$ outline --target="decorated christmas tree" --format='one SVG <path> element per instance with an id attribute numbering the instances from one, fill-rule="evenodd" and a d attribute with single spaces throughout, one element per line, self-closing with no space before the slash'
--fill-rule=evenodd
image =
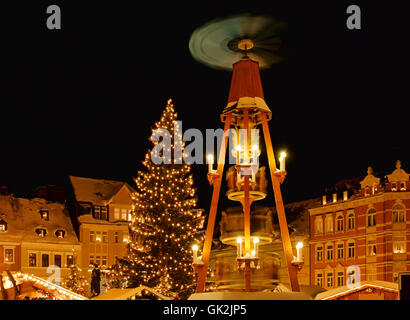
<path id="1" fill-rule="evenodd" d="M 137 172 L 138 176 L 135 180 L 137 192 L 133 195 L 134 201 L 132 220 L 130 224 L 130 242 L 128 246 L 128 259 L 118 261 L 117 265 L 112 267 L 109 274 L 110 284 L 114 286 L 126 283 L 128 287 L 135 287 L 139 285 L 144 285 L 154 288 L 162 294 L 182 299 L 186 298 L 194 291 L 195 283 L 195 277 L 192 266 L 192 245 L 200 245 L 203 240 L 203 232 L 199 230 L 203 227 L 204 219 L 201 210 L 195 209 L 197 202 L 190 165 L 181 161 L 185 147 L 174 107 L 170 99 L 167 105 L 163 112 L 160 121 L 156 122 L 153 133 L 159 129 L 166 129 L 161 131 L 166 137 L 161 141 L 151 138 L 154 147 L 147 152 L 143 164 L 147 170 Z M 157 157 L 162 158 L 162 163 L 154 164 Z M 162 143 L 162 150 L 158 150 L 158 143 Z M 169 145 L 163 143 L 169 141 Z"/>
<path id="2" fill-rule="evenodd" d="M 88 286 L 88 281 L 82 276 L 81 275 L 81 270 L 78 266 L 79 265 L 74 265 L 74 264 L 70 266 L 70 274 L 65 278 L 64 279 L 62 283 L 62 286 L 78 294 L 80 294 L 86 296 L 86 290 Z"/>

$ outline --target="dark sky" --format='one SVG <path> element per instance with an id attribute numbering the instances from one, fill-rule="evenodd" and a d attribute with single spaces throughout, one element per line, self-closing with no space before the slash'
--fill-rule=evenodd
<path id="1" fill-rule="evenodd" d="M 227 101 L 231 72 L 212 70 L 200 64 L 191 57 L 188 47 L 190 35 L 195 29 L 211 19 L 243 12 L 268 14 L 287 22 L 291 30 L 294 54 L 284 62 L 261 72 L 265 98 L 273 113 L 270 129 L 275 150 L 287 149 L 288 176 L 283 187 L 284 201 L 288 202 L 321 196 L 324 189 L 340 180 L 365 174 L 369 164 L 376 170 L 393 170 L 396 159 L 401 159 L 405 170 L 410 171 L 408 100 L 408 35 L 401 16 L 406 11 L 399 5 L 354 2 L 362 9 L 362 30 L 351 31 L 346 29 L 347 1 L 248 1 L 246 5 L 223 1 L 158 2 L 150 1 L 25 1 L 10 1 L 10 5 L 1 3 L 1 73 L 2 153 L 0 165 L 0 182 L 9 185 L 15 193 L 30 193 L 36 186 L 48 184 L 63 185 L 69 175 L 123 180 L 131 183 L 149 146 L 150 129 L 159 118 L 168 98 L 172 97 L 184 129 L 197 128 L 204 132 L 206 128 L 223 127 L 218 117 Z M 194 174 L 201 206 L 208 211 L 211 190 L 206 180 L 206 166 L 194 165 Z M 62 12 L 62 30 L 52 31 L 46 29 L 46 7 L 51 4 L 59 4 Z"/>

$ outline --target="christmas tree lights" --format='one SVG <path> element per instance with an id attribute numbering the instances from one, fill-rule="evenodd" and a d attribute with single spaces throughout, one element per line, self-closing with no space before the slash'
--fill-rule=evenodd
<path id="1" fill-rule="evenodd" d="M 162 149 L 162 154 L 154 153 L 156 157 L 161 156 L 165 159 L 162 164 L 154 164 L 152 160 L 153 153 L 156 148 L 147 151 L 143 163 L 147 171 L 139 171 L 135 182 L 137 191 L 133 196 L 133 202 L 132 219 L 129 226 L 130 236 L 130 241 L 128 245 L 128 258 L 119 260 L 108 272 L 109 286 L 113 287 L 124 286 L 133 287 L 142 284 L 153 288 L 162 294 L 182 299 L 187 298 L 195 289 L 195 276 L 192 268 L 193 244 L 201 245 L 203 238 L 203 229 L 204 218 L 201 210 L 195 209 L 197 202 L 190 166 L 182 161 L 185 144 L 178 126 L 177 114 L 170 98 L 160 120 L 152 130 L 163 129 L 164 137 L 170 138 L 171 144 Z M 155 147 L 160 142 L 151 139 Z"/>

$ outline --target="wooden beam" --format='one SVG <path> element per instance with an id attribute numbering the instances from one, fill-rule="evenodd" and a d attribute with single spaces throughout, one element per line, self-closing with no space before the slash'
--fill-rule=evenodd
<path id="1" fill-rule="evenodd" d="M 290 239 L 283 202 L 281 191 L 280 187 L 281 179 L 280 175 L 275 174 L 276 169 L 277 171 L 276 164 L 272 144 L 271 138 L 266 115 L 264 112 L 261 112 L 262 125 L 263 129 L 264 137 L 268 158 L 269 165 L 271 176 L 272 183 L 275 199 L 281 235 L 287 266 L 291 287 L 292 291 L 296 292 L 300 291 L 299 285 L 297 277 L 297 272 L 296 268 L 292 265 L 293 255 L 293 251 Z"/>
<path id="2" fill-rule="evenodd" d="M 219 154 L 217 170 L 217 177 L 214 181 L 213 186 L 214 187 L 212 197 L 208 219 L 203 250 L 202 253 L 202 260 L 204 263 L 203 267 L 198 272 L 198 280 L 196 290 L 196 292 L 203 292 L 205 289 L 206 276 L 208 268 L 210 254 L 212 243 L 217 210 L 219 197 L 221 186 L 224 167 L 226 151 L 228 143 L 229 135 L 229 131 L 232 114 L 233 113 L 229 113 L 226 118 L 225 122 L 224 131 L 224 136 L 221 143 L 220 154 Z"/>

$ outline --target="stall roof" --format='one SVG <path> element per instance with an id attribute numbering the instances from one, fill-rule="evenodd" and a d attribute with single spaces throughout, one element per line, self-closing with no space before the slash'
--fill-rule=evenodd
<path id="1" fill-rule="evenodd" d="M 125 288 L 127 289 L 116 288 L 110 289 L 106 292 L 91 299 L 94 300 L 126 300 L 140 293 L 144 290 L 146 290 L 159 297 L 160 299 L 165 300 L 172 300 L 172 299 L 157 292 L 153 289 L 142 285 L 136 288 Z"/>

